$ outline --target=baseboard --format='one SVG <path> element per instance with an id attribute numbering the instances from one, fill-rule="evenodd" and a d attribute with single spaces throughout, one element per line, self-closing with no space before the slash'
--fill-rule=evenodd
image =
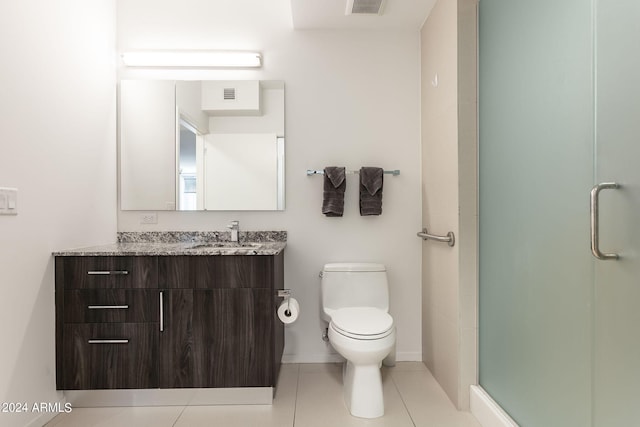
<path id="1" fill-rule="evenodd" d="M 282 359 L 282 363 L 286 364 L 307 363 L 339 363 L 345 360 L 339 354 L 335 353 L 323 353 L 321 354 L 283 354 Z"/>
<path id="2" fill-rule="evenodd" d="M 422 352 L 397 352 L 396 355 L 396 361 L 401 362 L 422 362 Z"/>
<path id="3" fill-rule="evenodd" d="M 517 423 L 500 407 L 482 387 L 474 385 L 470 387 L 470 411 L 483 427 L 519 427 Z"/>
<path id="4" fill-rule="evenodd" d="M 65 391 L 66 400 L 71 403 L 73 408 L 80 407 L 157 406 L 199 406 L 240 404 L 249 405 L 267 405 L 272 404 L 273 394 L 273 387 L 238 387 L 236 388 L 210 388 L 152 389 L 82 390 Z"/>
<path id="5" fill-rule="evenodd" d="M 42 427 L 58 415 L 60 415 L 57 413 L 42 413 L 26 425 L 25 427 Z"/>

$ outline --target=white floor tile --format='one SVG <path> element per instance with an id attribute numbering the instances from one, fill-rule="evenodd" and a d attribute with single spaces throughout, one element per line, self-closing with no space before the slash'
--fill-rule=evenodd
<path id="1" fill-rule="evenodd" d="M 470 413 L 458 411 L 448 397 L 428 370 L 420 371 L 413 371 L 391 370 L 390 374 L 411 416 L 416 427 L 482 427 Z"/>
<path id="2" fill-rule="evenodd" d="M 67 414 L 61 414 L 48 423 L 47 427 L 217 427 L 349 427 L 372 426 L 411 427 L 481 427 L 471 414 L 457 411 L 424 364 L 417 362 L 398 362 L 395 367 L 382 369 L 385 404 L 385 416 L 370 420 L 352 417 L 344 404 L 342 382 L 342 364 L 286 364 L 282 366 L 273 405 L 190 406 L 118 408 L 78 408 Z"/>
<path id="3" fill-rule="evenodd" d="M 364 419 L 351 416 L 344 402 L 341 370 L 333 370 L 329 373 L 300 373 L 295 419 L 295 427 L 317 427 L 338 426 L 342 427 L 373 426 L 413 427 L 413 424 L 392 381 L 388 375 L 383 375 L 383 389 L 385 401 L 385 416 L 375 419 Z"/>
<path id="4" fill-rule="evenodd" d="M 187 407 L 178 420 L 174 427 L 249 427 L 253 426 L 268 427 L 293 427 L 293 414 L 285 410 L 281 410 L 277 405 L 230 405 L 228 406 L 193 406 Z"/>
<path id="5" fill-rule="evenodd" d="M 300 364 L 300 373 L 327 373 L 342 372 L 343 363 L 311 363 L 309 364 Z"/>
<path id="6" fill-rule="evenodd" d="M 172 427 L 185 407 L 179 406 L 171 406 L 169 407 L 125 407 L 109 408 L 77 408 L 67 414 L 63 414 L 59 415 L 45 425 L 48 427 L 127 427 L 131 426 L 142 427 Z"/>

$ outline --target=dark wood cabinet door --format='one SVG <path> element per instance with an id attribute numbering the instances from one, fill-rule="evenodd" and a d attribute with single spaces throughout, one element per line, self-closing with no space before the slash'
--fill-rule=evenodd
<path id="1" fill-rule="evenodd" d="M 215 289 L 211 290 L 167 290 L 165 294 L 165 311 L 167 318 L 160 336 L 160 388 L 193 387 L 245 387 L 274 386 L 273 369 L 273 323 L 271 290 L 265 289 Z"/>
<path id="2" fill-rule="evenodd" d="M 159 342 L 159 388 L 186 388 L 193 387 L 194 377 L 194 364 L 193 357 L 194 347 L 193 324 L 193 291 L 186 289 L 176 289 L 172 290 L 161 290 L 163 297 L 163 316 Z"/>
<path id="3" fill-rule="evenodd" d="M 94 323 L 90 324 L 64 324 L 64 359 L 60 362 L 64 363 L 64 373 L 63 388 L 68 390 L 85 389 L 103 389 L 158 388 L 157 370 L 158 326 L 152 323 L 113 323 L 109 324 Z"/>
<path id="4" fill-rule="evenodd" d="M 202 375 L 196 378 L 196 387 L 241 387 L 272 386 L 272 327 L 271 292 L 266 289 L 240 289 L 234 290 L 224 289 L 208 291 L 194 291 L 194 311 L 195 365 L 202 368 Z"/>

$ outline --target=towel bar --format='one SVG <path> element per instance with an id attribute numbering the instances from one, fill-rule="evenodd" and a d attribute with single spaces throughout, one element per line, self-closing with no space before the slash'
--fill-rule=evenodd
<path id="1" fill-rule="evenodd" d="M 324 170 L 307 170 L 307 173 L 306 171 L 307 176 L 319 174 L 320 175 L 324 175 Z M 384 174 L 389 174 L 395 176 L 401 175 L 400 174 L 400 170 L 386 170 L 385 169 Z M 353 170 L 349 171 L 344 172 L 347 174 L 359 174 L 359 170 Z"/>
<path id="2" fill-rule="evenodd" d="M 452 248 L 455 244 L 455 237 L 453 232 L 448 232 L 446 236 L 440 236 L 429 234 L 426 228 L 423 228 L 422 232 L 418 232 L 416 235 L 424 240 L 434 240 L 440 242 L 446 242 Z"/>

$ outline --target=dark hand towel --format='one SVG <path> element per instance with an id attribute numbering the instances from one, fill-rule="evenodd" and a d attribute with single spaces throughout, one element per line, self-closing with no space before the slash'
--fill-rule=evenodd
<path id="1" fill-rule="evenodd" d="M 362 167 L 360 170 L 360 212 L 361 216 L 377 215 L 381 215 L 382 209 L 383 169 L 375 167 Z"/>
<path id="2" fill-rule="evenodd" d="M 329 217 L 339 217 L 343 216 L 344 208 L 344 196 L 346 187 L 345 172 L 345 167 L 325 167 L 324 172 L 324 187 L 322 213 Z"/>

